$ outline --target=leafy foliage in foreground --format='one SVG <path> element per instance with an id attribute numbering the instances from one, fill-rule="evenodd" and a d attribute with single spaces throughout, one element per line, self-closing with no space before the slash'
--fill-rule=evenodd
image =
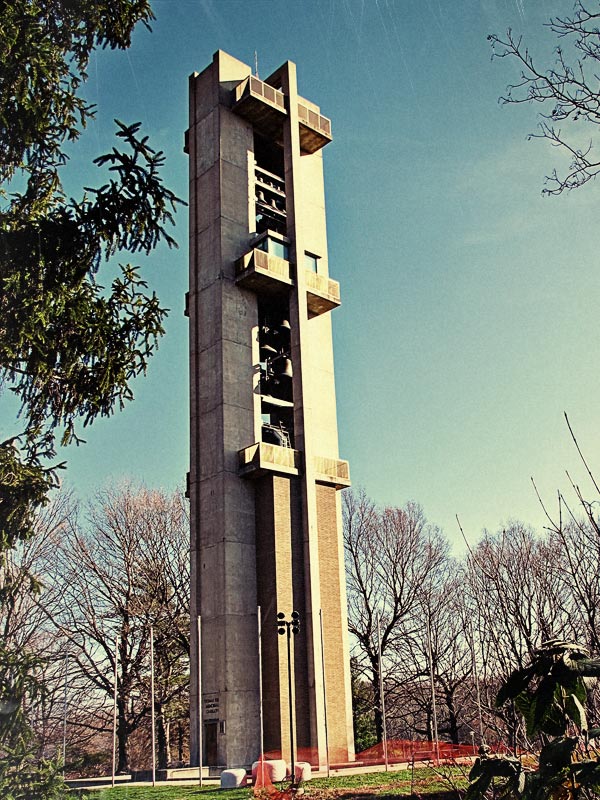
<path id="1" fill-rule="evenodd" d="M 17 544 L 33 537 L 35 516 L 57 482 L 56 443 L 81 442 L 76 424 L 88 425 L 101 416 L 107 416 L 132 398 L 131 380 L 144 371 L 162 333 L 165 312 L 154 293 L 149 293 L 136 265 L 122 264 L 105 287 L 98 278 L 101 264 L 124 252 L 149 254 L 161 241 L 173 247 L 174 241 L 167 231 L 177 199 L 159 178 L 164 156 L 154 151 L 136 126 L 117 122 L 119 146 L 94 161 L 106 173 L 100 188 L 85 188 L 80 200 L 65 198 L 59 171 L 67 161 L 66 144 L 74 142 L 95 112 L 80 94 L 90 56 L 96 48 L 127 49 L 137 22 L 147 25 L 153 18 L 149 0 L 95 0 L 90 4 L 68 0 L 12 0 L 2 3 L 0 17 L 0 281 L 0 390 L 8 389 L 19 399 L 20 413 L 14 430 L 0 438 L 0 624 L 15 602 L 15 588 L 27 582 L 10 575 L 8 554 Z M 9 800 L 51 800 L 65 791 L 56 764 L 36 760 L 25 710 L 39 700 L 40 691 L 35 660 L 6 640 L 0 648 L 0 796 Z M 32 576 L 30 591 L 37 589 Z"/>
<path id="2" fill-rule="evenodd" d="M 32 514 L 56 483 L 56 466 L 46 464 L 55 454 L 55 437 L 59 431 L 61 444 L 81 441 L 75 426 L 80 419 L 84 427 L 100 416 L 107 416 L 132 398 L 131 379 L 144 372 L 163 330 L 164 310 L 132 264 L 122 264 L 107 288 L 97 279 L 101 263 L 122 252 L 149 254 L 161 241 L 172 247 L 176 243 L 166 230 L 178 199 L 161 182 L 162 153 L 156 153 L 139 133 L 139 126 L 117 122 L 119 146 L 94 161 L 109 172 L 100 188 L 86 188 L 81 200 L 65 199 L 59 171 L 67 160 L 65 145 L 77 139 L 94 112 L 79 94 L 91 53 L 96 47 L 127 48 L 137 21 L 147 25 L 153 17 L 148 0 L 99 0 L 91 4 L 74 4 L 68 0 L 14 0 L 3 4 L 0 20 L 0 51 L 3 55 L 3 69 L 0 75 L 0 203 L 0 303 L 0 385 L 9 388 L 21 402 L 21 428 L 0 443 L 0 548 L 5 549 L 32 534 Z"/>
<path id="3" fill-rule="evenodd" d="M 542 645 L 528 666 L 514 671 L 499 691 L 496 702 L 500 706 L 511 701 L 524 717 L 528 736 L 539 736 L 542 744 L 539 754 L 537 769 L 526 769 L 520 758 L 504 756 L 489 756 L 484 752 L 476 761 L 470 773 L 470 784 L 465 800 L 481 800 L 491 788 L 497 796 L 519 800 L 572 800 L 595 797 L 600 788 L 600 753 L 594 745 L 594 738 L 600 736 L 600 729 L 589 729 L 585 708 L 587 693 L 586 679 L 600 675 L 600 659 L 589 659 L 587 650 L 578 645 L 552 639 Z"/>
<path id="4" fill-rule="evenodd" d="M 43 690 L 34 673 L 40 662 L 35 656 L 13 652 L 0 643 L 0 796 L 5 800 L 57 800 L 65 796 L 66 788 L 56 762 L 36 758 L 33 743 L 33 737 L 24 708 L 24 697 L 29 704 L 37 702 Z"/>

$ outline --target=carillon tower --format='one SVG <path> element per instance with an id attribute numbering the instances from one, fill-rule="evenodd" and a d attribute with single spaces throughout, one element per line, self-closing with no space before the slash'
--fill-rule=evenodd
<path id="1" fill-rule="evenodd" d="M 203 765 L 245 766 L 260 757 L 260 691 L 261 683 L 264 750 L 290 759 L 290 730 L 286 639 L 277 635 L 277 613 L 300 613 L 300 631 L 293 639 L 292 667 L 296 758 L 318 764 L 344 762 L 354 758 L 343 551 L 339 489 L 349 485 L 349 463 L 339 459 L 330 315 L 340 303 L 339 284 L 329 277 L 321 149 L 331 140 L 331 124 L 315 104 L 298 95 L 295 64 L 287 62 L 265 81 L 251 75 L 251 68 L 219 50 L 206 70 L 190 77 L 190 120 L 185 142 L 190 164 L 190 285 L 186 303 L 190 326 L 191 456 L 190 475 L 192 585 L 191 760 L 197 764 L 200 729 L 203 747 Z M 197 616 L 201 618 L 201 671 L 197 662 Z M 199 703 L 202 728 L 197 726 Z"/>

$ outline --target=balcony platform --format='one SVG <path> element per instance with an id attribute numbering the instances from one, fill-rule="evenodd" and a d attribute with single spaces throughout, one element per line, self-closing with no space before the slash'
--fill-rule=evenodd
<path id="1" fill-rule="evenodd" d="M 300 135 L 300 142 L 301 150 L 309 154 L 311 154 L 317 151 L 327 144 L 332 141 L 331 128 L 331 120 L 302 104 L 298 103 L 298 108 Z"/>
<path id="2" fill-rule="evenodd" d="M 307 305 L 310 316 L 316 316 L 329 311 L 341 305 L 340 292 L 340 286 L 339 282 L 306 269 L 305 274 L 305 280 L 307 292 Z"/>
<path id="3" fill-rule="evenodd" d="M 256 248 L 236 261 L 236 283 L 240 286 L 258 292 L 264 292 L 273 294 L 282 292 L 295 284 L 291 276 L 290 262 Z"/>
<path id="4" fill-rule="evenodd" d="M 249 76 L 234 89 L 232 109 L 251 123 L 257 130 L 268 137 L 279 138 L 282 133 L 283 120 L 287 113 L 284 94 L 270 85 L 253 76 Z M 315 153 L 327 144 L 332 141 L 331 120 L 299 101 L 298 106 L 300 145 L 302 151 L 309 154 Z"/>
<path id="5" fill-rule="evenodd" d="M 339 490 L 351 486 L 349 465 L 348 461 L 318 456 L 314 457 L 314 464 L 316 475 L 316 482 L 332 486 Z"/>
<path id="6" fill-rule="evenodd" d="M 239 475 L 248 478 L 256 478 L 271 473 L 293 476 L 299 476 L 302 458 L 301 452 L 290 448 L 263 442 L 259 442 L 239 451 Z"/>
<path id="7" fill-rule="evenodd" d="M 281 135 L 284 118 L 287 114 L 284 95 L 273 87 L 253 76 L 249 76 L 235 88 L 233 110 L 253 124 L 255 128 L 265 136 L 277 138 Z"/>

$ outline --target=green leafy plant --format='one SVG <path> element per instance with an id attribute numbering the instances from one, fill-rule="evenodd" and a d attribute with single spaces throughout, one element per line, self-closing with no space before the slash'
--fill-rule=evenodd
<path id="1" fill-rule="evenodd" d="M 480 800 L 492 789 L 496 797 L 529 800 L 575 800 L 595 797 L 600 787 L 600 753 L 594 745 L 594 739 L 600 735 L 600 729 L 589 727 L 585 710 L 589 679 L 600 675 L 600 659 L 591 659 L 586 649 L 576 644 L 557 640 L 551 640 L 544 643 L 536 652 L 529 665 L 512 673 L 500 689 L 496 699 L 497 707 L 511 702 L 524 718 L 527 734 L 530 738 L 539 737 L 540 747 L 536 764 L 515 756 L 491 755 L 483 748 L 470 773 L 470 783 L 465 800 Z"/>
<path id="2" fill-rule="evenodd" d="M 0 643 L 0 796 L 5 800 L 57 800 L 66 796 L 67 790 L 57 761 L 36 758 L 32 731 L 27 716 L 27 707 L 38 700 L 44 688 L 37 678 L 36 671 L 40 664 L 39 659 L 30 654 L 11 651 Z"/>
<path id="3" fill-rule="evenodd" d="M 0 256 L 0 389 L 10 389 L 21 405 L 15 433 L 0 441 L 0 553 L 32 535 L 32 518 L 57 482 L 57 469 L 65 465 L 47 463 L 56 456 L 56 443 L 82 442 L 78 429 L 112 413 L 133 397 L 131 379 L 144 372 L 162 334 L 165 310 L 140 276 L 139 267 L 126 263 L 117 267 L 109 261 L 118 254 L 148 254 L 161 242 L 172 248 L 176 243 L 167 231 L 178 199 L 163 183 L 160 174 L 164 159 L 139 132 L 140 124 L 126 125 L 117 121 L 117 146 L 95 160 L 96 166 L 105 171 L 100 188 L 86 187 L 80 200 L 66 198 L 60 172 L 68 160 L 66 145 L 75 142 L 96 111 L 81 94 L 90 57 L 96 48 L 128 49 L 137 22 L 148 27 L 154 17 L 148 0 L 97 0 L 93 3 L 74 3 L 70 0 L 13 0 L 3 3 L 0 18 Z M 115 274 L 103 285 L 98 274 L 102 263 Z"/>

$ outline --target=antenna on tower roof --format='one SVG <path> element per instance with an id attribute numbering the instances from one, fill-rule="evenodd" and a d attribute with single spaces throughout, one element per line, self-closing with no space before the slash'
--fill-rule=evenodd
<path id="1" fill-rule="evenodd" d="M 258 60 L 258 55 L 256 49 L 254 52 L 254 59 L 255 77 L 259 79 Z"/>

